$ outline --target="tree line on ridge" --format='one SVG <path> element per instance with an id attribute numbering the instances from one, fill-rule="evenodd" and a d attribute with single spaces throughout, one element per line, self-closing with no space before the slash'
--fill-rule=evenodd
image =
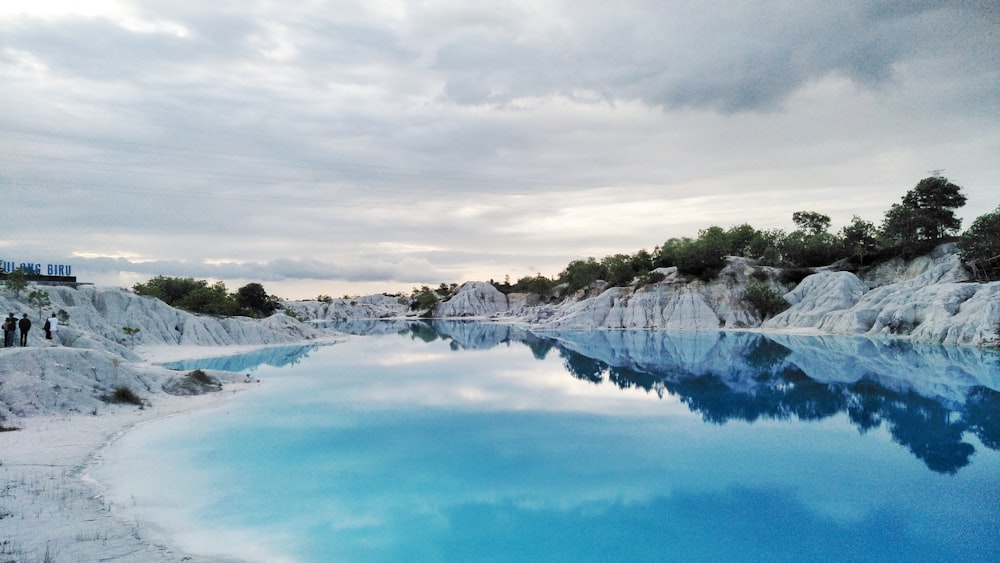
<path id="1" fill-rule="evenodd" d="M 563 296 L 588 287 L 599 279 L 611 286 L 643 285 L 663 280 L 656 268 L 676 267 L 680 274 L 705 281 L 714 278 L 725 265 L 725 256 L 738 256 L 756 260 L 759 265 L 786 268 L 794 276 L 797 269 L 804 275 L 812 268 L 842 261 L 845 269 L 857 270 L 874 263 L 898 256 L 911 258 L 927 252 L 942 242 L 956 239 L 963 261 L 983 260 L 1000 255 L 1000 208 L 976 219 L 971 227 L 959 237 L 955 238 L 961 227 L 961 219 L 955 216 L 955 211 L 967 202 L 959 187 L 940 175 L 923 179 L 887 210 L 880 226 L 856 216 L 837 233 L 828 232 L 832 221 L 828 215 L 814 211 L 797 211 L 791 216 L 797 228 L 789 233 L 781 229 L 759 230 L 746 223 L 728 228 L 713 226 L 700 230 L 697 237 L 672 238 L 650 251 L 643 249 L 633 254 L 608 255 L 599 261 L 594 258 L 573 261 L 554 279 L 540 275 L 523 277 L 515 283 L 490 281 L 502 292 L 548 294 L 559 285 Z"/>

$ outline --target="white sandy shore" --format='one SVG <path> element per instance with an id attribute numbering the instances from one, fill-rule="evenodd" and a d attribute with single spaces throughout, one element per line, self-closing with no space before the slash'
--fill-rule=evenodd
<path id="1" fill-rule="evenodd" d="M 153 420 L 219 404 L 240 391 L 258 387 L 241 383 L 227 383 L 222 392 L 182 397 L 159 393 L 150 398 L 151 405 L 141 409 L 130 405 L 106 405 L 96 416 L 87 414 L 36 416 L 17 421 L 18 431 L 0 432 L 0 562 L 54 561 L 59 562 L 105 561 L 127 562 L 172 561 L 220 561 L 186 554 L 169 545 L 146 523 L 128 517 L 105 499 L 101 485 L 89 477 L 90 470 L 101 463 L 107 446 L 130 429 Z M 237 354 L 261 348 L 250 346 L 203 347 L 157 346 L 137 351 L 147 360 L 156 362 Z"/>

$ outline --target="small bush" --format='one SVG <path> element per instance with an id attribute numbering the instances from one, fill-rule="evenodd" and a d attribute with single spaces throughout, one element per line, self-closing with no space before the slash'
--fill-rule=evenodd
<path id="1" fill-rule="evenodd" d="M 637 289 L 645 286 L 651 284 L 659 283 L 665 279 L 665 275 L 661 272 L 654 271 L 650 272 L 646 271 L 647 272 L 641 272 L 638 276 L 638 281 L 636 285 Z"/>
<path id="2" fill-rule="evenodd" d="M 199 369 L 195 369 L 187 374 L 188 377 L 199 383 L 206 385 L 215 385 L 216 381 L 209 376 L 203 371 Z"/>
<path id="3" fill-rule="evenodd" d="M 119 386 L 111 393 L 101 398 L 106 402 L 116 404 L 131 404 L 139 406 L 142 406 L 142 401 L 128 386 Z"/>
<path id="4" fill-rule="evenodd" d="M 785 300 L 783 296 L 769 286 L 757 283 L 750 283 L 743 295 L 744 300 L 748 303 L 750 308 L 763 320 L 773 316 L 789 308 L 790 304 Z"/>
<path id="5" fill-rule="evenodd" d="M 765 282 L 769 281 L 770 277 L 769 273 L 765 270 L 759 269 L 755 269 L 750 275 L 751 278 L 759 282 Z"/>

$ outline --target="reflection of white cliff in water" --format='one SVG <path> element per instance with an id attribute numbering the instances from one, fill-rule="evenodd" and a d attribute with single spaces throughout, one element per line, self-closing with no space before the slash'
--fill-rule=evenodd
<path id="1" fill-rule="evenodd" d="M 276 367 L 297 364 L 318 346 L 279 346 L 263 348 L 249 353 L 229 356 L 172 362 L 163 364 L 167 369 L 181 370 L 204 369 L 238 372 L 250 371 L 261 365 L 267 365 Z"/>
<path id="2" fill-rule="evenodd" d="M 318 322 L 318 326 L 325 328 L 332 328 L 345 333 L 356 335 L 408 334 L 414 337 L 428 342 L 440 339 L 448 339 L 454 349 L 486 349 L 512 341 L 520 341 L 530 338 L 529 332 L 515 326 L 477 321 L 447 320 L 405 320 L 401 319 L 387 320 L 364 320 Z"/>
<path id="3" fill-rule="evenodd" d="M 844 413 L 862 433 L 884 424 L 895 441 L 908 449 L 934 471 L 951 473 L 968 464 L 976 448 L 962 437 L 971 432 L 988 448 L 1000 450 L 1000 353 L 986 350 L 919 344 L 901 340 L 878 340 L 859 337 L 818 337 L 729 332 L 579 331 L 534 334 L 518 327 L 471 322 L 437 321 L 410 323 L 410 337 L 451 339 L 452 347 L 478 349 L 520 341 L 530 347 L 534 356 L 542 359 L 555 349 L 569 372 L 578 379 L 674 395 L 709 422 L 722 424 L 730 420 L 790 419 L 817 420 Z"/>
<path id="4" fill-rule="evenodd" d="M 315 326 L 322 328 L 332 328 L 344 333 L 354 335 L 374 335 L 395 334 L 410 331 L 410 326 L 416 321 L 401 319 L 388 319 L 384 320 L 376 319 L 353 319 L 351 320 L 333 320 L 309 321 Z"/>

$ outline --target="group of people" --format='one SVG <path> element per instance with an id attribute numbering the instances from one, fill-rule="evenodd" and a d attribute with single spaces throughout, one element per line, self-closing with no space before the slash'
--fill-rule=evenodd
<path id="1" fill-rule="evenodd" d="M 2 326 L 4 334 L 4 347 L 13 347 L 17 332 L 20 336 L 19 343 L 22 347 L 27 346 L 27 341 L 28 333 L 32 325 L 31 321 L 26 313 L 19 319 L 15 318 L 14 314 L 10 313 L 3 323 Z M 57 335 L 59 322 L 57 316 L 53 315 L 46 320 L 43 326 L 46 339 L 58 341 Z"/>

